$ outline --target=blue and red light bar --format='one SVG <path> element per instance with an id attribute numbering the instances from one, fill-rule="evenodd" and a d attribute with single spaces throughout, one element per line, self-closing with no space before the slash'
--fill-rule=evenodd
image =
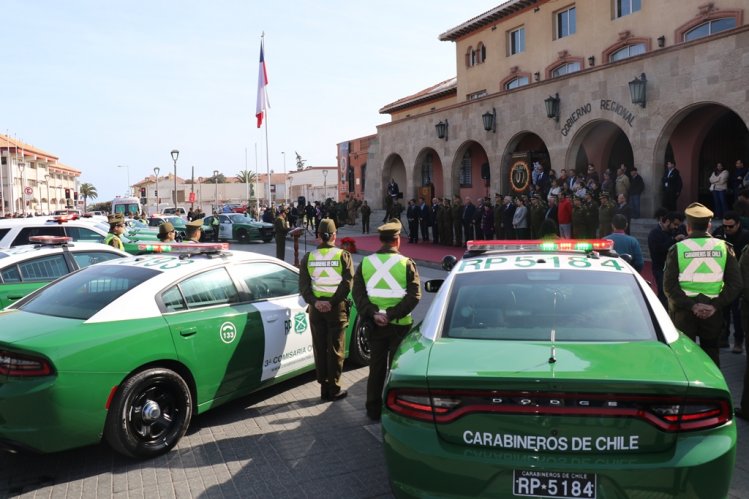
<path id="1" fill-rule="evenodd" d="M 65 244 L 73 241 L 73 237 L 64 236 L 42 235 L 32 236 L 28 238 L 29 242 L 34 243 L 46 245 L 56 245 Z"/>
<path id="2" fill-rule="evenodd" d="M 553 252 L 568 251 L 607 251 L 613 249 L 613 241 L 606 239 L 549 239 L 545 240 L 487 240 L 467 241 L 467 251 L 510 250 L 533 250 Z"/>

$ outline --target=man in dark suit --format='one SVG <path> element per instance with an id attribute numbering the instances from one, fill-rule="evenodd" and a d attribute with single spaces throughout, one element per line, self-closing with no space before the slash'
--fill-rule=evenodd
<path id="1" fill-rule="evenodd" d="M 673 161 L 667 161 L 666 165 L 667 169 L 661 181 L 663 194 L 663 206 L 672 211 L 676 210 L 677 201 L 682 189 L 682 181 L 678 170 L 676 169 Z"/>
<path id="2" fill-rule="evenodd" d="M 420 212 L 419 208 L 416 204 L 415 199 L 409 199 L 408 206 L 406 211 L 409 230 L 409 243 L 418 243 L 419 222 L 420 218 Z"/>
<path id="3" fill-rule="evenodd" d="M 426 203 L 424 198 L 420 196 L 419 201 L 419 210 L 420 224 L 422 239 L 425 242 L 429 241 L 429 229 L 431 217 L 431 209 Z"/>
<path id="4" fill-rule="evenodd" d="M 465 203 L 463 207 L 463 211 L 462 218 L 465 238 L 464 239 L 465 242 L 469 241 L 474 239 L 473 225 L 476 212 L 476 208 L 472 201 L 470 197 L 465 197 Z"/>

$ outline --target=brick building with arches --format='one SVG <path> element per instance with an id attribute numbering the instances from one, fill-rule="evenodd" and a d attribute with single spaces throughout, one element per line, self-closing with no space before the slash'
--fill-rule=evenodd
<path id="1" fill-rule="evenodd" d="M 376 138 L 369 140 L 365 195 L 375 206 L 380 205 L 387 182 L 393 177 L 407 197 L 417 196 L 428 185 L 437 197 L 458 195 L 475 197 L 520 190 L 535 161 L 547 169 L 583 171 L 591 163 L 601 173 L 623 165 L 637 168 L 647 184 L 642 199 L 642 217 L 650 217 L 663 200 L 660 185 L 667 161 L 674 161 L 685 184 L 677 205 L 680 209 L 697 198 L 711 204 L 708 179 L 717 161 L 732 169 L 737 159 L 749 164 L 749 26 L 745 24 L 746 0 L 510 0 L 439 35 L 441 40 L 455 43 L 456 77 L 384 106 L 379 112 L 390 115 L 392 121 L 378 126 Z"/>

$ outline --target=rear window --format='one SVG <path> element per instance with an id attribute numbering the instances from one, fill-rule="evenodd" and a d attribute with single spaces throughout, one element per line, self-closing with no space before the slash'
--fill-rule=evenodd
<path id="1" fill-rule="evenodd" d="M 29 312 L 44 315 L 86 320 L 117 298 L 159 273 L 155 270 L 128 266 L 100 265 L 83 269 L 51 284 L 42 290 L 23 301 L 16 308 Z"/>
<path id="2" fill-rule="evenodd" d="M 548 341 L 554 333 L 555 341 L 625 341 L 652 340 L 657 338 L 651 314 L 635 279 L 629 274 L 604 272 L 584 272 L 565 270 L 510 270 L 500 272 L 482 272 L 457 275 L 452 289 L 442 336 L 451 338 Z"/>

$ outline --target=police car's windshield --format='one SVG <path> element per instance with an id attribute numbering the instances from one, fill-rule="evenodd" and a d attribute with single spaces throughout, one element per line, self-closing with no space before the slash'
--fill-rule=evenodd
<path id="1" fill-rule="evenodd" d="M 22 301 L 16 308 L 28 312 L 44 315 L 86 320 L 117 298 L 160 272 L 150 269 L 128 266 L 96 265 L 72 274 L 51 284 L 38 293 Z"/>
<path id="2" fill-rule="evenodd" d="M 556 341 L 626 341 L 653 340 L 657 338 L 651 314 L 635 279 L 630 274 L 607 272 L 579 272 L 571 270 L 508 270 L 500 272 L 479 272 L 457 275 L 453 286 L 442 333 L 443 337 L 478 339 L 549 341 L 553 329 Z"/>

